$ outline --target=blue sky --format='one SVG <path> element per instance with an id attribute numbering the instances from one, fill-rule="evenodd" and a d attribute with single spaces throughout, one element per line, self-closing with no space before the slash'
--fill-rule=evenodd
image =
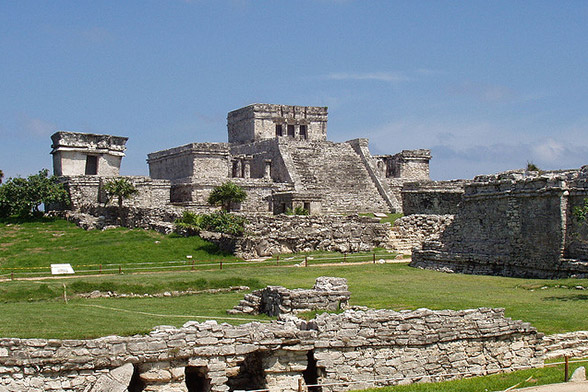
<path id="1" fill-rule="evenodd" d="M 0 166 L 6 177 L 25 176 L 51 166 L 50 135 L 57 130 L 115 134 L 129 137 L 127 156 L 123 161 L 122 174 L 148 175 L 147 153 L 192 142 L 226 142 L 226 112 L 256 102 L 329 107 L 328 138 L 337 142 L 367 136 L 373 154 L 393 154 L 403 149 L 432 148 L 431 175 L 433 179 L 469 178 L 482 174 L 524 167 L 529 160 L 544 169 L 575 168 L 588 163 L 588 2 L 582 1 L 402 1 L 334 0 L 266 1 L 261 0 L 27 1 L 0 0 Z"/>

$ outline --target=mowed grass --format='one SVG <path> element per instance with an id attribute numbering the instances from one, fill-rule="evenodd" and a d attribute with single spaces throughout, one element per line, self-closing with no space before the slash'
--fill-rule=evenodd
<path id="1" fill-rule="evenodd" d="M 522 388 L 564 382 L 564 370 L 563 365 L 559 365 L 541 368 L 517 371 L 509 373 L 504 373 L 487 376 L 440 382 L 436 383 L 421 383 L 406 385 L 368 389 L 363 390 L 363 392 L 468 392 L 491 391 L 503 391 L 511 387 Z M 576 368 L 580 366 L 588 366 L 588 361 L 570 364 L 569 372 L 570 376 Z"/>
<path id="2" fill-rule="evenodd" d="M 214 245 L 197 237 L 187 238 L 174 235 L 165 235 L 149 230 L 117 228 L 101 231 L 96 230 L 86 231 L 69 222 L 59 219 L 47 219 L 41 221 L 12 223 L 0 222 L 0 274 L 13 268 L 48 267 L 55 263 L 70 263 L 74 268 L 104 264 L 118 264 L 122 265 L 147 262 L 186 261 L 188 255 L 199 261 L 221 260 L 230 261 L 237 260 L 234 256 L 220 252 Z"/>
<path id="3" fill-rule="evenodd" d="M 73 287 L 80 286 L 82 291 L 103 287 L 129 286 L 136 293 L 160 292 L 166 288 L 189 287 L 191 282 L 205 281 L 207 285 L 215 287 L 253 281 L 254 288 L 269 285 L 280 285 L 290 288 L 311 288 L 317 276 L 347 277 L 352 295 L 351 304 L 399 310 L 425 307 L 432 309 L 459 309 L 483 307 L 501 307 L 506 309 L 506 316 L 530 322 L 542 332 L 551 333 L 588 329 L 588 300 L 582 296 L 583 291 L 555 286 L 573 287 L 579 285 L 588 286 L 588 280 L 574 279 L 551 281 L 451 274 L 415 269 L 403 264 L 364 264 L 360 265 L 336 265 L 308 267 L 264 267 L 250 266 L 231 269 L 83 277 L 70 279 L 57 279 L 26 281 L 19 280 L 0 283 L 0 311 L 4 318 L 0 326 L 0 337 L 83 338 L 114 334 L 123 335 L 148 332 L 154 326 L 163 324 L 179 326 L 191 318 L 221 317 L 224 321 L 239 322 L 243 320 L 231 320 L 224 312 L 238 303 L 245 292 L 237 292 L 157 298 L 135 298 L 80 299 L 72 298 Z M 70 296 L 69 304 L 65 304 L 62 297 L 64 283 Z"/>
<path id="4" fill-rule="evenodd" d="M 588 329 L 588 291 L 575 289 L 576 286 L 588 287 L 588 279 L 539 280 L 453 274 L 409 268 L 406 264 L 368 264 L 346 265 L 334 263 L 323 266 L 296 267 L 282 264 L 276 266 L 266 262 L 233 264 L 228 262 L 221 271 L 218 267 L 170 272 L 128 273 L 51 279 L 0 281 L 0 311 L 3 316 L 0 325 L 0 337 L 86 338 L 113 334 L 126 335 L 148 332 L 154 326 L 163 324 L 179 326 L 190 319 L 220 318 L 227 321 L 239 323 L 244 320 L 230 320 L 225 311 L 237 304 L 245 293 L 237 292 L 210 294 L 206 293 L 181 297 L 84 299 L 76 298 L 74 294 L 98 290 L 140 294 L 189 289 L 196 290 L 243 285 L 256 289 L 268 285 L 280 285 L 290 288 L 311 288 L 318 276 L 347 277 L 352 295 L 352 305 L 401 310 L 425 307 L 432 309 L 461 309 L 483 307 L 505 307 L 506 316 L 530 322 L 542 332 L 551 333 Z M 237 261 L 233 256 L 219 254 L 213 246 L 196 237 L 188 238 L 165 236 L 150 231 L 120 229 L 86 232 L 64 221 L 11 224 L 0 224 L 0 266 L 47 265 L 54 263 L 95 263 L 118 262 L 127 265 L 148 261 L 161 262 L 192 255 L 196 259 Z M 63 301 L 64 284 L 69 297 L 69 304 Z"/>

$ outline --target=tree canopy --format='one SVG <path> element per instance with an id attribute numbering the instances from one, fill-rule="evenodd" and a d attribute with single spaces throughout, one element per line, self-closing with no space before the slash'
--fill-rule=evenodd
<path id="1" fill-rule="evenodd" d="M 47 169 L 42 169 L 38 174 L 32 175 L 26 178 L 9 178 L 4 184 L 0 185 L 0 216 L 4 217 L 13 216 L 17 216 L 23 218 L 38 216 L 43 213 L 38 209 L 43 204 L 45 205 L 53 203 L 69 203 L 69 196 L 63 185 L 57 182 L 57 177 L 53 176 L 49 176 Z"/>
<path id="2" fill-rule="evenodd" d="M 221 185 L 214 188 L 210 194 L 207 201 L 211 205 L 220 206 L 225 211 L 229 212 L 231 208 L 231 203 L 240 203 L 246 199 L 247 195 L 245 191 L 241 187 L 230 181 L 227 181 Z"/>

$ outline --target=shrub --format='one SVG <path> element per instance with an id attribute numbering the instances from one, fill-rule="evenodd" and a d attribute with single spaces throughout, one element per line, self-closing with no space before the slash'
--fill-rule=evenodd
<path id="1" fill-rule="evenodd" d="M 582 206 L 575 206 L 573 209 L 573 214 L 579 223 L 581 224 L 585 222 L 588 215 L 588 198 L 584 198 Z"/>
<path id="2" fill-rule="evenodd" d="M 200 227 L 205 230 L 227 234 L 238 236 L 243 235 L 245 228 L 246 219 L 242 217 L 230 214 L 224 211 L 220 211 L 209 214 L 200 215 Z"/>
<path id="3" fill-rule="evenodd" d="M 309 215 L 309 211 L 304 208 L 300 206 L 298 206 L 293 209 L 289 208 L 285 211 L 286 215 Z"/>
<path id="4" fill-rule="evenodd" d="M 201 224 L 202 216 L 190 211 L 184 211 L 181 218 L 176 219 L 175 224 L 175 231 L 181 234 L 188 235 L 198 235 L 201 229 Z"/>

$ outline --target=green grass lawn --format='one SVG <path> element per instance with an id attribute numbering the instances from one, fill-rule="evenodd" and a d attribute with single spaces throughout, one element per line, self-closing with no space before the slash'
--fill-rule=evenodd
<path id="1" fill-rule="evenodd" d="M 515 385 L 519 388 L 529 387 L 564 382 L 564 370 L 563 365 L 552 366 L 536 369 L 522 370 L 509 373 L 503 373 L 494 375 L 433 383 L 420 383 L 390 387 L 376 388 L 364 390 L 362 392 L 469 392 L 492 391 L 503 391 Z M 588 366 L 588 360 L 578 363 L 570 364 L 570 376 L 578 366 Z"/>
<path id="2" fill-rule="evenodd" d="M 573 289 L 577 286 L 588 287 L 588 279 L 540 280 L 453 274 L 409 268 L 406 264 L 370 264 L 344 265 L 334 262 L 320 267 L 322 254 L 313 254 L 309 267 L 292 267 L 293 262 L 304 256 L 290 256 L 282 258 L 278 267 L 274 261 L 249 263 L 240 262 L 232 256 L 219 254 L 212 246 L 196 237 L 186 238 L 161 235 L 150 231 L 120 229 L 86 232 L 62 220 L 42 223 L 0 224 L 0 266 L 4 268 L 24 265 L 37 266 L 60 262 L 100 263 L 117 262 L 129 267 L 139 262 L 183 259 L 189 254 L 206 264 L 208 260 L 225 259 L 226 267 L 221 270 L 217 266 L 164 272 L 109 274 L 40 280 L 20 280 L 0 282 L 0 310 L 7 321 L 0 324 L 0 336 L 23 337 L 93 337 L 108 334 L 126 335 L 148 331 L 157 324 L 182 325 L 187 319 L 179 316 L 225 317 L 225 310 L 237 304 L 243 293 L 201 294 L 174 298 L 108 299 L 86 300 L 74 298 L 74 294 L 96 290 L 126 293 L 154 293 L 173 290 L 200 289 L 246 285 L 254 289 L 270 285 L 282 285 L 289 288 L 311 288 L 317 276 L 337 276 L 347 278 L 352 292 L 351 304 L 399 310 L 425 307 L 433 309 L 458 309 L 482 307 L 505 307 L 507 316 L 530 322 L 542 332 L 551 333 L 588 329 L 588 296 L 585 291 Z M 125 318 L 108 308 L 125 308 L 139 313 L 125 312 Z M 69 304 L 64 304 L 62 297 L 64 283 L 71 299 Z M 84 304 L 98 304 L 103 307 L 87 308 Z"/>

